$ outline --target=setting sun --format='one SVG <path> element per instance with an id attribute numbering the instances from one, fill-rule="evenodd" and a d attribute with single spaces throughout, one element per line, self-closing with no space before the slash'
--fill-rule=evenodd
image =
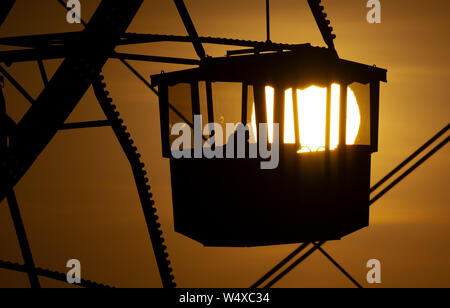
<path id="1" fill-rule="evenodd" d="M 298 152 L 312 152 L 325 150 L 326 113 L 326 93 L 327 89 L 314 86 L 312 86 L 304 90 L 297 90 L 298 110 L 301 150 L 300 148 Z M 348 87 L 347 102 L 347 129 L 346 144 L 354 144 L 359 131 L 360 123 L 360 112 L 354 92 Z M 331 107 L 331 139 L 330 146 L 332 150 L 337 148 L 339 141 L 339 122 L 340 88 L 338 84 L 332 84 Z M 292 88 L 285 91 L 285 112 L 284 135 L 284 142 L 292 144 L 295 143 L 294 113 L 292 94 Z M 265 88 L 266 96 L 267 119 L 269 128 L 269 141 L 273 142 L 273 125 L 274 103 L 274 88 L 268 86 Z M 256 141 L 256 128 L 255 107 L 253 104 L 252 121 L 252 128 L 253 132 L 252 141 Z"/>

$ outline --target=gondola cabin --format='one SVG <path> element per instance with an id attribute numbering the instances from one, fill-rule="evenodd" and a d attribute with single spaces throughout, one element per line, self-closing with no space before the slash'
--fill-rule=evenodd
<path id="1" fill-rule="evenodd" d="M 152 84 L 158 86 L 160 101 L 161 134 L 164 156 L 170 160 L 174 218 L 176 231 L 207 246 L 245 247 L 329 240 L 337 240 L 368 225 L 371 155 L 378 149 L 379 96 L 380 82 L 386 82 L 386 70 L 341 59 L 327 49 L 305 45 L 293 51 L 240 55 L 218 58 L 207 58 L 196 68 L 151 76 Z M 173 134 L 175 128 L 186 133 L 192 131 L 189 142 L 179 143 L 180 135 Z M 212 152 L 223 153 L 222 157 L 204 154 Z M 262 168 L 262 162 L 269 166 L 272 160 L 272 168 Z M 242 137 L 246 147 L 239 149 L 238 144 L 242 145 Z M 263 156 L 271 150 L 271 157 Z"/>

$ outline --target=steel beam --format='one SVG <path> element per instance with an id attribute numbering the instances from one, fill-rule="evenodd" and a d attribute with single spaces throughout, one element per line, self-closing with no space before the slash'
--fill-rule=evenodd
<path id="1" fill-rule="evenodd" d="M 49 47 L 41 49 L 16 50 L 10 51 L 0 52 L 0 63 L 8 63 L 26 62 L 61 59 L 64 58 L 72 54 L 72 51 L 64 46 L 58 46 L 54 47 Z M 112 53 L 110 58 L 140 61 L 153 62 L 190 65 L 199 65 L 200 61 L 195 59 L 191 59 L 168 57 L 122 53 Z"/>
<path id="2" fill-rule="evenodd" d="M 64 124 L 60 129 L 61 130 L 70 130 L 74 129 L 91 128 L 107 127 L 110 126 L 110 122 L 107 120 L 101 120 L 97 121 L 89 121 L 85 122 L 69 123 Z"/>
<path id="3" fill-rule="evenodd" d="M 2 0 L 0 3 L 0 27 L 1 27 L 9 14 L 15 3 L 15 0 Z"/>
<path id="4" fill-rule="evenodd" d="M 40 35 L 10 37 L 0 38 L 0 45 L 22 47 L 32 48 L 57 47 L 74 44 L 72 43 L 78 40 L 82 32 L 69 32 L 67 33 L 46 34 Z M 206 44 L 245 47 L 252 47 L 257 48 L 262 51 L 267 50 L 293 50 L 307 46 L 311 44 L 284 44 L 269 42 L 244 40 L 236 39 L 213 37 L 199 37 L 200 42 Z M 121 38 L 117 45 L 131 45 L 164 42 L 169 42 L 192 43 L 192 38 L 188 36 L 167 35 L 157 34 L 125 33 Z"/>
<path id="5" fill-rule="evenodd" d="M 7 194 L 7 198 L 16 233 L 19 243 L 30 283 L 31 288 L 40 288 L 40 283 L 37 275 L 34 271 L 35 266 L 31 250 L 25 230 L 20 211 L 16 198 L 14 191 L 10 190 Z"/>
<path id="6" fill-rule="evenodd" d="M 330 21 L 327 19 L 327 15 L 328 14 L 324 13 L 324 8 L 321 4 L 321 0 L 307 0 L 309 5 L 312 13 L 323 38 L 329 49 L 337 54 L 334 43 L 334 39 L 337 37 L 333 33 L 333 29 L 330 25 Z"/>
<path id="7" fill-rule="evenodd" d="M 65 122 L 77 104 L 87 91 L 93 81 L 98 75 L 119 41 L 121 36 L 126 30 L 142 4 L 144 0 L 130 0 L 128 1 L 102 1 L 86 28 L 83 32 L 78 43 L 64 61 L 36 101 L 17 125 L 15 137 L 11 140 L 9 150 L 9 160 L 6 165 L 7 170 L 2 170 L 1 175 L 11 174 L 7 180 L 9 187 L 0 187 L 0 201 L 4 198 L 6 192 L 10 190 L 20 180 Z"/>
<path id="8" fill-rule="evenodd" d="M 17 89 L 30 104 L 34 104 L 36 102 L 35 101 L 31 96 L 10 74 L 0 65 L 0 74 L 1 74 Z"/>
<path id="9" fill-rule="evenodd" d="M 191 39 L 195 50 L 200 59 L 204 59 L 206 56 L 206 54 L 198 35 L 194 25 L 187 9 L 185 5 L 183 0 L 174 0 L 176 6 L 184 24 L 189 36 Z"/>

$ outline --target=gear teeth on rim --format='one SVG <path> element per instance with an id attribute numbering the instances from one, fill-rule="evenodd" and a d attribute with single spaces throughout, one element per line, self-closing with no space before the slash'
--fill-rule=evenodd
<path id="1" fill-rule="evenodd" d="M 123 125 L 123 119 L 119 118 L 120 113 L 116 111 L 117 106 L 113 105 L 112 100 L 109 96 L 110 92 L 106 91 L 106 83 L 102 82 L 104 78 L 101 74 L 98 79 L 93 82 L 93 86 L 95 94 L 105 114 L 110 122 L 116 136 L 124 150 L 127 157 L 131 165 L 136 184 L 143 209 L 149 232 L 161 277 L 164 287 L 172 288 L 176 287 L 172 273 L 173 271 L 170 265 L 169 256 L 167 252 L 167 246 L 162 244 L 166 241 L 162 236 L 161 224 L 158 221 L 157 210 L 154 206 L 155 202 L 152 199 L 153 195 L 150 191 L 149 179 L 146 177 L 147 173 L 144 169 L 145 164 L 140 160 L 141 156 L 138 152 L 138 148 L 134 146 L 134 142 L 131 138 L 131 134 L 127 131 L 127 127 Z"/>
<path id="2" fill-rule="evenodd" d="M 55 280 L 61 281 L 67 283 L 67 279 L 66 274 L 36 267 L 31 270 L 36 274 L 36 275 L 49 278 Z M 30 270 L 24 265 L 0 260 L 0 268 L 4 268 L 10 270 L 21 272 L 27 272 Z M 95 282 L 89 280 L 81 279 L 81 283 L 77 285 L 79 286 L 87 288 L 113 288 L 113 287 L 103 284 Z"/>

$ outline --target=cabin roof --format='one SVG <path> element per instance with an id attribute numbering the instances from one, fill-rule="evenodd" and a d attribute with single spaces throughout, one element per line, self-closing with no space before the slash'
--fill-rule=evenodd
<path id="1" fill-rule="evenodd" d="M 324 48 L 305 46 L 294 51 L 231 56 L 204 59 L 197 68 L 159 74 L 151 76 L 152 83 L 156 85 L 164 84 L 173 85 L 180 83 L 186 83 L 202 81 L 221 82 L 238 82 L 250 84 L 262 83 L 267 85 L 284 84 L 288 85 L 307 86 L 313 84 L 328 84 L 329 82 L 346 83 L 350 84 L 356 82 L 365 84 L 372 81 L 387 81 L 387 70 L 380 68 L 338 58 L 335 54 Z"/>

